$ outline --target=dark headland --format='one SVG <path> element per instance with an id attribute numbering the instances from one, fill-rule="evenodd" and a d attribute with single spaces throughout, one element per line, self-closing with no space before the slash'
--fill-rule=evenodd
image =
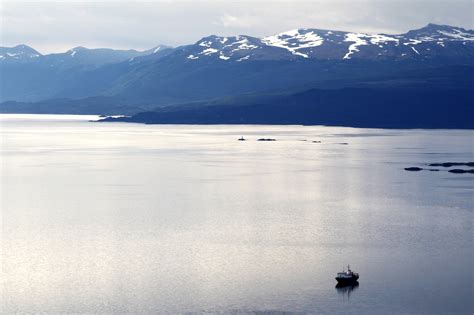
<path id="1" fill-rule="evenodd" d="M 459 90 L 453 89 L 438 89 L 425 87 L 421 89 L 405 89 L 383 88 L 378 89 L 358 88 L 348 88 L 332 90 L 313 89 L 308 91 L 272 98 L 257 104 L 241 104 L 237 102 L 230 104 L 190 104 L 185 106 L 160 108 L 136 114 L 130 117 L 106 118 L 101 121 L 118 121 L 151 124 L 248 124 L 313 125 L 344 126 L 370 128 L 415 128 L 474 129 L 474 114 L 473 91 L 466 89 Z"/>

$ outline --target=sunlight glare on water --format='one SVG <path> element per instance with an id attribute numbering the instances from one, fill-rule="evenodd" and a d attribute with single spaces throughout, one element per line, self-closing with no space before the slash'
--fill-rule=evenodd
<path id="1" fill-rule="evenodd" d="M 435 172 L 407 172 L 402 169 L 409 166 L 426 167 L 426 162 L 473 161 L 473 132 L 454 130 L 386 130 L 312 126 L 243 126 L 151 125 L 88 122 L 96 116 L 29 115 L 0 115 L 1 141 L 2 313 L 137 313 L 236 312 L 275 311 L 376 314 L 385 313 L 472 313 L 472 236 L 473 174 L 449 174 L 445 168 Z M 361 276 L 358 288 L 337 290 L 334 275 L 349 263 Z M 278 140 L 273 142 L 255 141 L 264 137 Z M 248 141 L 237 141 L 243 135 Z"/>

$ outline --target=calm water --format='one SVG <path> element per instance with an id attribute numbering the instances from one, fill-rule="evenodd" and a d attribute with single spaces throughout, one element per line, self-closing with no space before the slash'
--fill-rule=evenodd
<path id="1" fill-rule="evenodd" d="M 474 160 L 474 131 L 378 130 L 325 127 L 280 126 L 169 126 L 87 122 L 86 116 L 1 115 L 1 221 L 2 272 L 1 313 L 28 312 L 60 313 L 205 313 L 290 312 L 375 314 L 388 313 L 473 313 L 473 247 L 472 226 L 474 175 L 439 172 L 405 172 L 402 168 L 436 162 Z M 353 289 L 336 289 L 334 275 L 349 263 L 361 274 L 360 285 Z M 277 142 L 256 142 L 259 137 L 277 138 Z M 235 141 L 242 135 L 248 138 L 246 142 Z"/>

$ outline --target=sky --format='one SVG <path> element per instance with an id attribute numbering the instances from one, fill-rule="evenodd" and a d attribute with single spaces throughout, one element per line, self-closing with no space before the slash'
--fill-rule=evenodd
<path id="1" fill-rule="evenodd" d="M 243 34 L 260 37 L 275 34 L 297 28 L 315 28 L 361 32 L 398 34 L 424 26 L 429 23 L 445 24 L 472 29 L 474 22 L 473 0 L 297 0 L 290 1 L 274 0 L 246 0 L 242 1 L 220 0 L 177 0 L 119 1 L 115 0 L 49 1 L 0 0 L 0 46 L 30 45 L 42 53 L 63 52 L 78 46 L 93 48 L 103 47 L 121 49 L 148 49 L 160 44 L 176 46 L 194 43 L 201 38 L 212 34 L 226 36 Z"/>

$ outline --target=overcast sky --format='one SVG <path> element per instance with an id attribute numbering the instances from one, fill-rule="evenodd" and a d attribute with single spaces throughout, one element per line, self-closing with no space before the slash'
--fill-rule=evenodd
<path id="1" fill-rule="evenodd" d="M 95 1 L 91 0 L 75 1 L 44 1 L 0 0 L 1 28 L 1 46 L 13 46 L 19 44 L 27 44 L 43 53 L 62 52 L 76 46 L 94 47 L 106 47 L 122 49 L 147 49 L 160 44 L 164 44 L 173 46 L 194 43 L 202 37 L 212 34 L 221 35 L 234 35 L 243 34 L 257 36 L 270 35 L 297 28 L 317 28 L 366 32 L 403 33 L 411 29 L 419 28 L 429 23 L 448 24 L 472 29 L 474 21 L 473 0 L 306 0 L 280 1 L 261 0 L 245 1 L 217 0 L 195 1 L 183 0 L 125 1 L 107 0 Z"/>

